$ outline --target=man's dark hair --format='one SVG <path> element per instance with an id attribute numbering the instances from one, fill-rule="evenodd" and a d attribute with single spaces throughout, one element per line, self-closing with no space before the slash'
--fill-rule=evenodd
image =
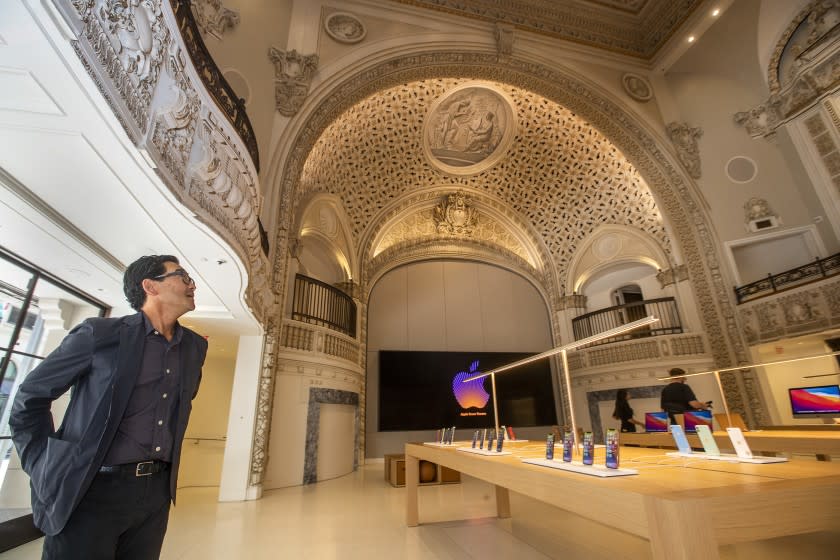
<path id="1" fill-rule="evenodd" d="M 174 256 L 170 255 L 149 255 L 141 257 L 129 265 L 124 274 L 124 292 L 127 300 L 130 305 L 135 311 L 139 311 L 145 303 L 146 298 L 146 294 L 142 286 L 142 281 L 162 275 L 166 272 L 164 263 L 169 261 L 179 265 L 178 259 Z"/>
<path id="2" fill-rule="evenodd" d="M 686 373 L 683 369 L 679 368 L 672 368 L 669 372 L 669 376 L 674 377 L 685 376 Z"/>

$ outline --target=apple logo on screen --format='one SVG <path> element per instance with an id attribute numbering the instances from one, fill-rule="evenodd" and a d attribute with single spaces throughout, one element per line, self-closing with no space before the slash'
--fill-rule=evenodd
<path id="1" fill-rule="evenodd" d="M 488 402 L 490 395 L 484 388 L 485 377 L 464 383 L 463 379 L 470 377 L 478 373 L 479 360 L 472 362 L 469 368 L 469 372 L 458 372 L 455 376 L 452 383 L 453 391 L 455 397 L 460 406 L 465 409 L 472 408 L 483 408 Z"/>

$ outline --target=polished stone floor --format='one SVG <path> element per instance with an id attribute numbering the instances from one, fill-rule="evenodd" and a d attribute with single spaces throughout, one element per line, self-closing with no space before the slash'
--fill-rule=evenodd
<path id="1" fill-rule="evenodd" d="M 326 560 L 489 560 L 542 560 L 561 557 L 566 560 L 623 559 L 650 559 L 649 546 L 645 541 L 512 494 L 513 519 L 495 520 L 494 487 L 466 476 L 461 484 L 422 487 L 420 494 L 421 527 L 407 528 L 404 523 L 404 488 L 395 488 L 383 480 L 383 463 L 373 462 L 346 476 L 316 484 L 270 491 L 259 501 L 228 503 L 216 502 L 216 488 L 186 488 L 179 491 L 178 507 L 173 509 L 161 559 L 166 560 L 248 559 L 252 560 L 284 558 Z M 819 533 L 721 548 L 722 560 L 838 559 L 839 533 Z M 0 560 L 39 560 L 41 540 L 1 554 Z M 556 542 L 556 526 L 562 527 L 562 537 Z"/>

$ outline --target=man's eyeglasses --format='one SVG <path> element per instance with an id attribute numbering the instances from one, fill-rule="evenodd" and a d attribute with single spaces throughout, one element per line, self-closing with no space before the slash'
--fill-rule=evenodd
<path id="1" fill-rule="evenodd" d="M 162 281 L 169 277 L 174 276 L 179 276 L 185 285 L 193 285 L 196 283 L 184 269 L 178 269 L 167 273 L 153 277 L 152 279 L 159 281 Z"/>

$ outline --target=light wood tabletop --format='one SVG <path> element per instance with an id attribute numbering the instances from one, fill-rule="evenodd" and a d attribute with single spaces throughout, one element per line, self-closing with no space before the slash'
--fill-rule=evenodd
<path id="1" fill-rule="evenodd" d="M 811 454 L 827 458 L 832 455 L 840 455 L 840 431 L 790 430 L 758 430 L 744 432 L 744 436 L 752 450 L 756 452 L 765 452 Z M 639 433 L 624 433 L 620 435 L 622 443 L 650 447 L 665 447 L 674 448 L 675 444 L 670 433 L 658 432 L 643 432 Z M 717 445 L 722 449 L 733 449 L 726 431 L 717 431 L 713 432 Z M 687 434 L 690 445 L 695 448 L 703 448 L 696 434 Z"/>
<path id="2" fill-rule="evenodd" d="M 521 459 L 544 457 L 545 444 L 508 444 L 507 449 L 512 455 L 487 457 L 459 451 L 456 447 L 470 444 L 457 442 L 446 448 L 406 443 L 406 521 L 408 526 L 419 525 L 418 492 L 419 460 L 428 460 L 495 485 L 498 517 L 510 517 L 510 490 L 606 525 L 648 539 L 655 559 L 719 559 L 718 546 L 786 535 L 835 529 L 840 523 L 840 463 L 801 461 L 762 465 L 670 457 L 661 450 L 621 447 L 621 467 L 637 470 L 639 475 L 601 478 L 523 463 Z M 604 463 L 604 449 L 596 449 L 596 463 Z"/>

